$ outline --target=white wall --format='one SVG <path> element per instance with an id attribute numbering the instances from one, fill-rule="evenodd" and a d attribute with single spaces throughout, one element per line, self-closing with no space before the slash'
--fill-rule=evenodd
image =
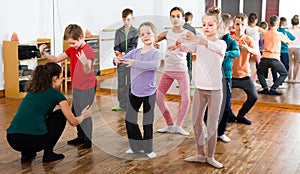
<path id="1" fill-rule="evenodd" d="M 294 15 L 300 15 L 300 6 L 294 4 L 297 2 L 294 0 L 283 0 L 285 1 L 280 1 L 279 8 L 279 17 L 284 17 L 286 18 L 288 22 L 288 25 L 290 28 L 291 24 L 291 20 Z"/>
<path id="2" fill-rule="evenodd" d="M 38 0 L 28 0 L 24 1 L 20 0 L 9 0 L 0 6 L 0 19 L 1 23 L 0 32 L 1 47 L 0 52 L 0 90 L 4 89 L 4 67 L 3 63 L 2 40 L 10 40 L 12 32 L 16 32 L 18 35 L 21 43 L 32 41 L 39 37 L 52 37 L 52 32 L 51 28 L 52 24 L 51 22 L 52 16 L 48 8 L 51 3 Z"/>
<path id="3" fill-rule="evenodd" d="M 128 1 L 118 0 L 101 1 L 97 0 L 50 0 L 46 1 L 36 0 L 7 0 L 4 5 L 0 5 L 0 20 L 2 24 L 0 28 L 0 40 L 10 40 L 12 32 L 17 32 L 21 42 L 32 41 L 39 37 L 52 38 L 52 53 L 57 55 L 63 52 L 62 47 L 62 42 L 63 32 L 66 26 L 71 23 L 79 24 L 84 30 L 88 29 L 94 34 L 98 34 L 102 38 L 110 38 L 114 37 L 114 32 L 102 32 L 103 29 L 119 28 L 123 25 L 121 21 L 121 11 L 126 7 L 133 9 L 135 18 L 134 26 L 138 27 L 141 22 L 148 21 L 152 21 L 157 27 L 159 32 L 163 31 L 165 26 L 170 26 L 169 17 L 169 12 L 172 7 L 176 6 L 180 6 L 186 11 L 191 11 L 194 15 L 194 20 L 193 25 L 201 25 L 201 18 L 204 13 L 205 5 L 204 0 L 151 0 L 132 0 Z M 113 67 L 112 63 L 113 53 L 113 41 L 103 41 L 101 44 L 101 70 Z M 2 43 L 1 41 L 0 58 L 0 90 L 4 88 L 3 67 Z"/>

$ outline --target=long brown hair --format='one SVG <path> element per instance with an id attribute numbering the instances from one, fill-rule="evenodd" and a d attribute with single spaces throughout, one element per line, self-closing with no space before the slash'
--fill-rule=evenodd
<path id="1" fill-rule="evenodd" d="M 25 90 L 28 92 L 32 92 L 34 93 L 39 91 L 43 91 L 50 87 L 52 87 L 52 78 L 56 76 L 59 78 L 60 73 L 62 72 L 62 68 L 56 63 L 52 62 L 49 62 L 44 65 L 38 65 L 35 69 L 32 74 L 32 78 L 31 79 L 28 83 Z"/>

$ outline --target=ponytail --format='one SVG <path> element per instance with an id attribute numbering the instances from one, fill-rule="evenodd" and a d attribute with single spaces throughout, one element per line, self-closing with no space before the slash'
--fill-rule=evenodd
<path id="1" fill-rule="evenodd" d="M 48 63 L 44 65 L 38 65 L 35 69 L 32 74 L 32 78 L 31 79 L 26 87 L 26 91 L 35 93 L 36 92 L 45 90 L 48 88 L 52 86 L 52 78 L 56 76 L 58 77 L 62 70 L 60 66 L 58 64 L 51 62 Z"/>

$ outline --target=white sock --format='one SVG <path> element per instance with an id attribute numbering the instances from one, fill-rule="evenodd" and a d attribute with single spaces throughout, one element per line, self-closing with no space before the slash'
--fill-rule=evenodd
<path id="1" fill-rule="evenodd" d="M 211 165 L 217 168 L 222 168 L 223 166 L 223 164 L 222 164 L 214 159 L 215 158 L 207 158 L 207 162 Z"/>
<path id="2" fill-rule="evenodd" d="M 125 151 L 125 153 L 130 154 L 135 153 L 131 150 L 133 149 L 129 149 Z M 144 150 L 141 150 L 138 152 L 143 153 L 144 153 Z"/>
<path id="3" fill-rule="evenodd" d="M 135 153 L 131 150 L 133 149 L 129 149 L 125 151 L 126 154 L 130 154 Z"/>
<path id="4" fill-rule="evenodd" d="M 183 126 L 180 126 L 176 125 L 175 130 L 175 132 L 180 134 L 183 135 L 188 136 L 189 134 L 190 133 L 186 131 L 181 127 Z"/>
<path id="5" fill-rule="evenodd" d="M 184 159 L 184 161 L 191 162 L 198 162 L 202 163 L 206 162 L 206 158 L 205 157 L 201 157 L 198 155 L 196 156 L 192 156 Z"/>
<path id="6" fill-rule="evenodd" d="M 173 125 L 169 125 L 165 127 L 157 130 L 157 132 L 164 133 L 168 132 L 169 133 L 175 133 L 175 127 Z"/>
<path id="7" fill-rule="evenodd" d="M 156 153 L 152 152 L 150 153 L 146 153 L 146 155 L 150 158 L 155 158 L 157 156 Z"/>

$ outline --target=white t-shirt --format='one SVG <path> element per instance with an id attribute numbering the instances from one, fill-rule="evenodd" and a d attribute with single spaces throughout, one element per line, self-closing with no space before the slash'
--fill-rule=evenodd
<path id="1" fill-rule="evenodd" d="M 252 27 L 248 26 L 245 31 L 246 31 L 246 34 L 254 39 L 255 45 L 255 46 L 258 50 L 259 46 L 259 38 L 260 40 L 259 32 L 259 28 L 258 26 Z"/>
<path id="2" fill-rule="evenodd" d="M 167 48 L 166 52 L 164 66 L 164 71 L 186 71 L 188 70 L 187 66 L 187 62 L 186 57 L 187 53 L 185 52 L 180 51 L 179 49 L 174 50 L 168 50 Z M 167 47 L 174 45 L 181 35 L 185 34 L 189 31 L 185 29 L 183 32 L 179 33 L 174 33 L 171 28 L 170 30 L 168 30 L 166 37 L 167 43 Z"/>
<path id="3" fill-rule="evenodd" d="M 194 70 L 195 72 L 194 78 L 195 80 L 195 87 L 199 89 L 208 90 L 218 90 L 222 89 L 222 64 L 225 54 L 227 46 L 226 42 L 222 40 L 218 40 L 214 42 L 209 41 L 207 47 L 202 45 L 188 44 L 182 44 L 182 50 L 186 51 L 187 52 L 191 52 L 196 53 L 196 61 Z"/>
<path id="4" fill-rule="evenodd" d="M 300 48 L 300 29 L 290 29 L 289 32 L 294 35 L 296 39 L 293 41 L 288 45 L 290 49 L 291 48 Z"/>

